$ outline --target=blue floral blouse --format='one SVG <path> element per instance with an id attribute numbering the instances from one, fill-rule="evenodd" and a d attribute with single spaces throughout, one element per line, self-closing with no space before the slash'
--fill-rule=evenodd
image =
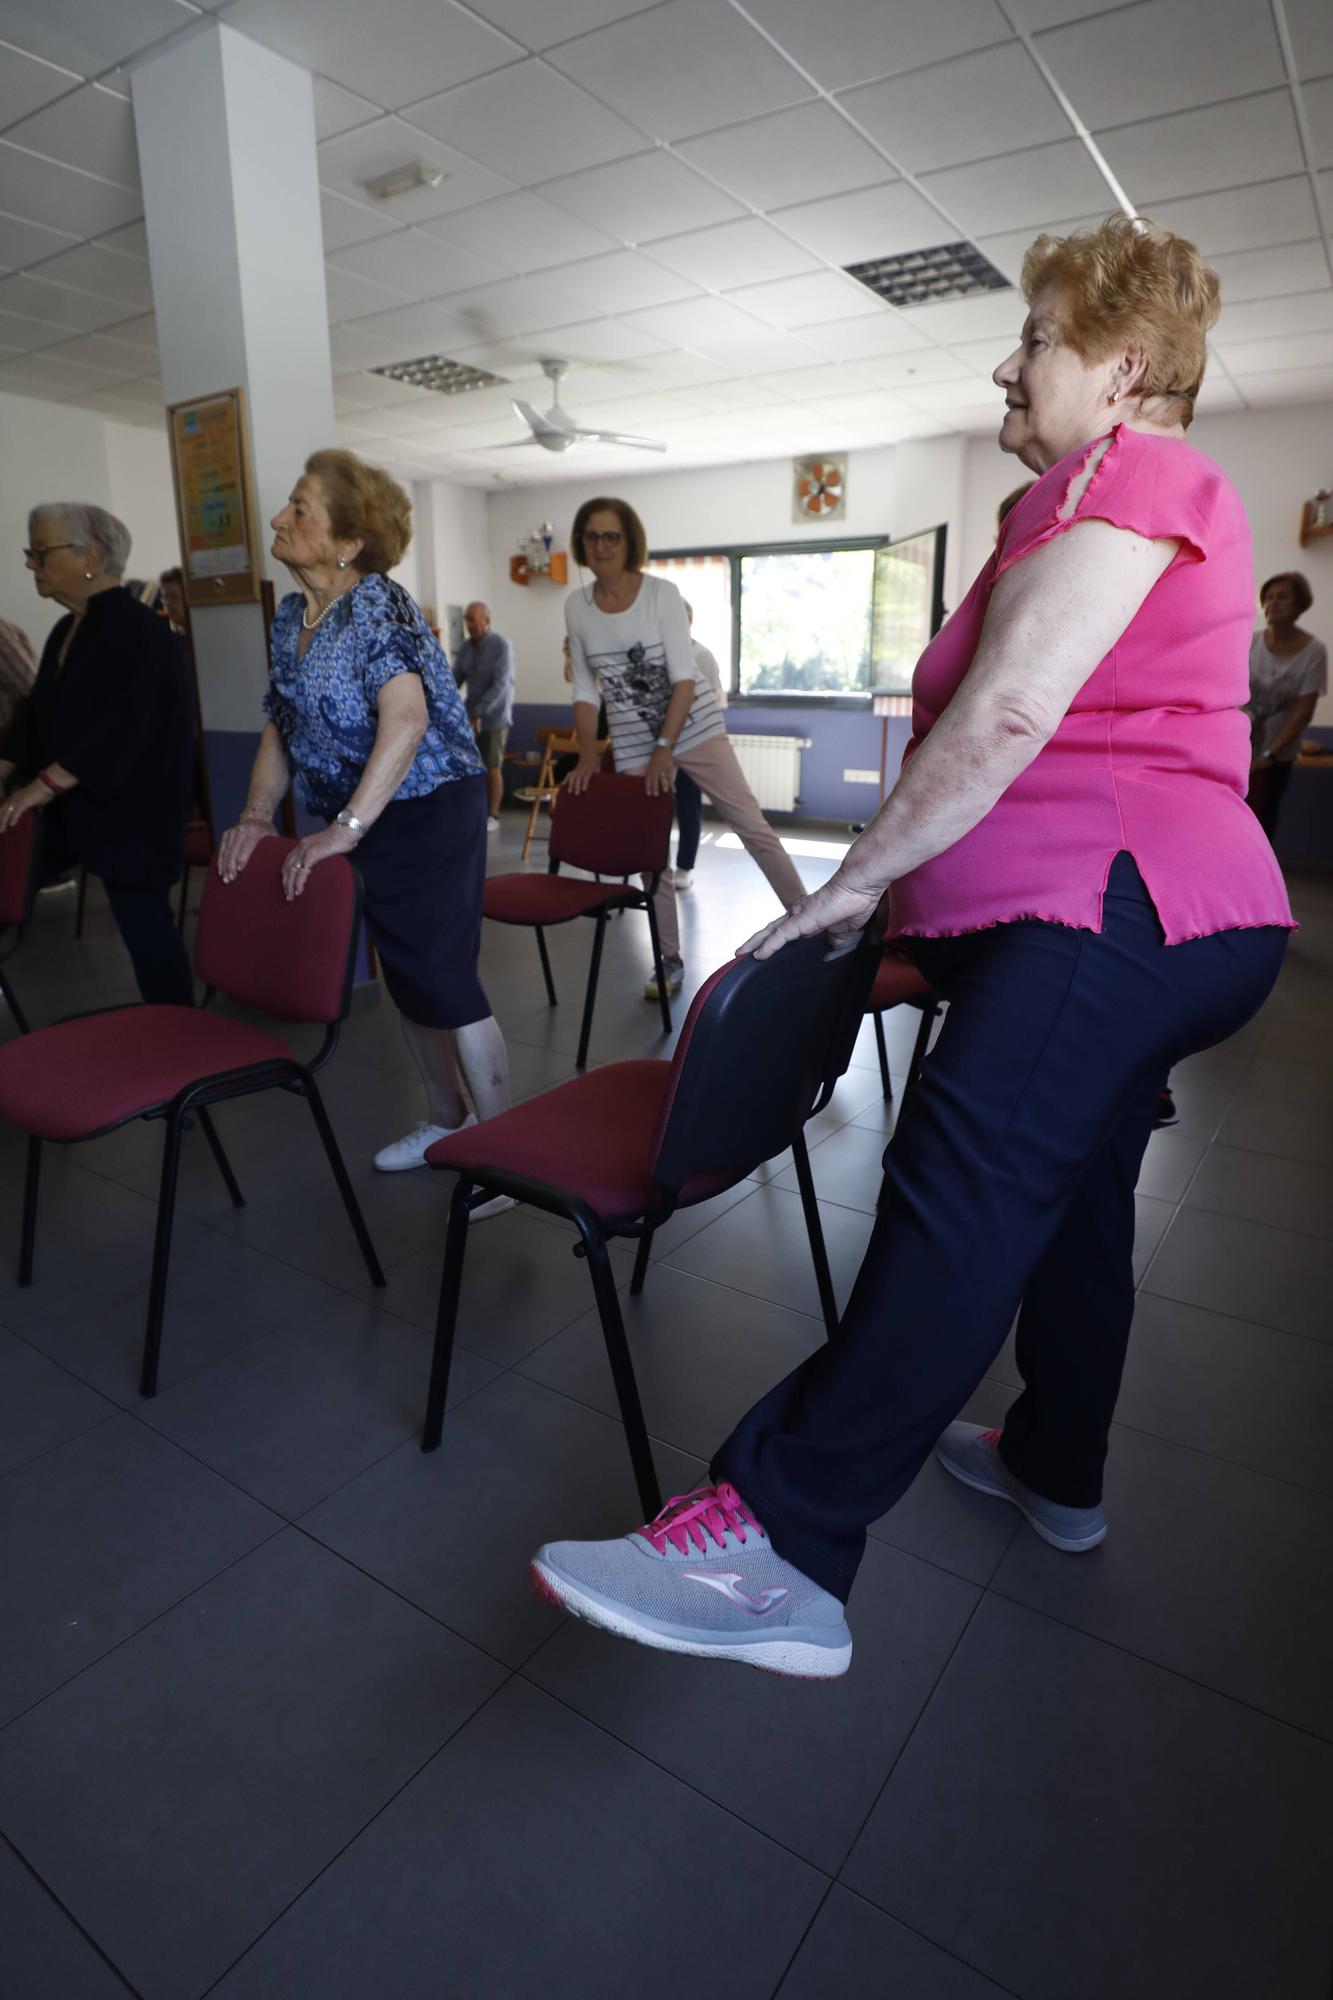
<path id="1" fill-rule="evenodd" d="M 280 732 L 292 769 L 298 800 L 307 811 L 331 819 L 349 802 L 371 752 L 378 728 L 377 696 L 387 681 L 406 671 L 420 675 L 430 723 L 396 799 L 426 795 L 443 783 L 483 773 L 483 767 L 461 697 L 444 654 L 413 598 L 399 583 L 373 572 L 337 601 L 315 631 L 303 657 L 296 656 L 306 601 L 299 592 L 286 596 L 277 609 L 272 628 L 272 663 L 263 708 Z"/>

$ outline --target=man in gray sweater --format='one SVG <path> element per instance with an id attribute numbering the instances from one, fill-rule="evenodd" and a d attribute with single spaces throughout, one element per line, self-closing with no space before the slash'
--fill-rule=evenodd
<path id="1" fill-rule="evenodd" d="M 498 830 L 503 791 L 502 762 L 513 709 L 515 657 L 511 642 L 491 629 L 490 608 L 478 600 L 466 606 L 465 623 L 468 635 L 453 664 L 455 677 L 464 694 L 468 715 L 476 727 L 478 747 L 486 767 L 489 833 Z"/>

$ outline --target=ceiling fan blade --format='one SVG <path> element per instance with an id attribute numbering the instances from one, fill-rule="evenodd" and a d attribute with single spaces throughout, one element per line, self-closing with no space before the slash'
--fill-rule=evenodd
<path id="1" fill-rule="evenodd" d="M 637 435 L 579 427 L 573 427 L 573 435 L 583 439 L 624 446 L 665 452 L 668 448 L 665 442 Z"/>
<path id="2" fill-rule="evenodd" d="M 540 412 L 531 404 L 521 399 L 512 399 L 511 408 L 526 423 L 535 437 L 546 435 L 567 437 L 574 434 L 569 427 L 553 422 L 549 416 Z"/>

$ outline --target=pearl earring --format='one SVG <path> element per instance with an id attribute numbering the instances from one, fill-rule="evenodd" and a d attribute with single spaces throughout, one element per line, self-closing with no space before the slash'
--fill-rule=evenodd
<path id="1" fill-rule="evenodd" d="M 84 571 L 84 576 L 85 580 L 94 580 L 94 573 L 89 571 Z"/>
<path id="2" fill-rule="evenodd" d="M 1115 404 L 1119 398 L 1119 390 L 1112 390 L 1109 396 L 1108 400 L 1110 404 Z"/>
<path id="3" fill-rule="evenodd" d="M 347 566 L 347 559 L 340 556 L 337 560 L 337 566 L 341 569 L 345 569 Z"/>

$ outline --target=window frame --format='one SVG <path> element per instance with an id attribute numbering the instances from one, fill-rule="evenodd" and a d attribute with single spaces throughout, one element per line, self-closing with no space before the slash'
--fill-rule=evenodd
<path id="1" fill-rule="evenodd" d="M 742 692 L 739 685 L 741 638 L 741 609 L 740 568 L 742 559 L 756 556 L 882 550 L 932 534 L 936 539 L 932 569 L 929 633 L 932 638 L 944 622 L 944 587 L 948 524 L 941 522 L 903 534 L 839 538 L 823 537 L 755 543 L 738 543 L 652 549 L 647 566 L 651 571 L 654 561 L 668 562 L 701 557 L 727 557 L 731 573 L 731 655 L 727 676 L 728 704 L 737 708 L 790 706 L 808 712 L 818 709 L 868 711 L 877 695 L 905 695 L 911 692 L 908 682 L 876 684 L 862 692 L 803 690 Z"/>

